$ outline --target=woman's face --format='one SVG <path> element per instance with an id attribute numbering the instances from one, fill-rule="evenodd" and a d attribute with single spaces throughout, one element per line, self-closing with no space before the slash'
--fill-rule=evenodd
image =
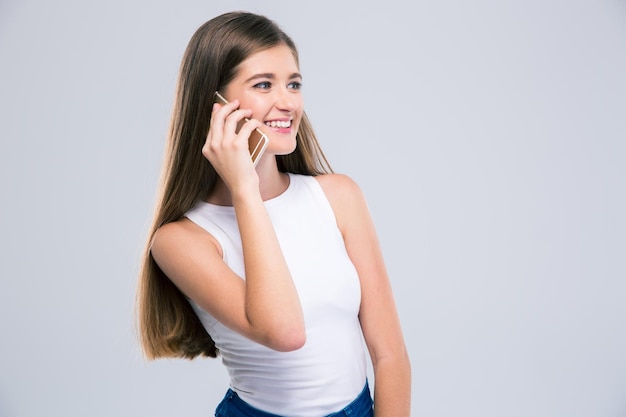
<path id="1" fill-rule="evenodd" d="M 253 54 L 241 63 L 238 68 L 236 77 L 227 86 L 223 92 L 227 100 L 239 99 L 241 109 L 252 109 L 252 118 L 265 123 L 260 129 L 269 135 L 269 143 L 265 153 L 278 154 L 288 154 L 294 151 L 296 144 L 296 136 L 303 112 L 303 101 L 300 89 L 302 77 L 291 49 L 285 45 L 279 45 Z"/>

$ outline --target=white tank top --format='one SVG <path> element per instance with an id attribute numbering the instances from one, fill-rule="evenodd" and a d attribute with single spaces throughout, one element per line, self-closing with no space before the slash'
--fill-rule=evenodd
<path id="1" fill-rule="evenodd" d="M 278 352 L 248 339 L 226 327 L 192 301 L 191 304 L 219 350 L 230 377 L 231 388 L 247 403 L 266 412 L 293 417 L 318 417 L 339 411 L 353 401 L 362 390 L 366 379 L 366 357 L 358 315 L 361 296 L 359 278 L 348 255 L 331 206 L 317 180 L 309 176 L 290 174 L 290 185 L 284 193 L 264 203 L 269 214 L 296 287 L 303 308 L 307 339 L 303 347 L 293 352 Z M 245 279 L 241 240 L 233 207 L 218 206 L 202 202 L 186 214 L 188 218 L 212 234 L 222 247 L 224 260 L 235 273 Z"/>

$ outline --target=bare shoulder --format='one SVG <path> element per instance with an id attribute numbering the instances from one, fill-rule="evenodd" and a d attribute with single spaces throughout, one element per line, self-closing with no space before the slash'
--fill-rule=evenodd
<path id="1" fill-rule="evenodd" d="M 361 189 L 355 181 L 347 175 L 341 174 L 328 174 L 315 177 L 318 181 L 328 200 L 334 212 L 338 226 L 344 235 L 350 230 L 360 226 L 368 217 L 368 208 L 363 194 Z"/>
<path id="2" fill-rule="evenodd" d="M 341 205 L 360 200 L 363 198 L 362 192 L 358 184 L 350 177 L 344 174 L 326 174 L 317 176 L 315 178 L 319 183 L 330 202 L 333 207 L 337 204 Z"/>
<path id="3" fill-rule="evenodd" d="M 215 248 L 221 257 L 221 247 L 213 236 L 196 224 L 184 217 L 183 219 L 165 224 L 158 228 L 153 238 L 151 248 L 152 253 L 155 259 L 165 256 L 174 252 L 189 250 L 193 248 Z"/>

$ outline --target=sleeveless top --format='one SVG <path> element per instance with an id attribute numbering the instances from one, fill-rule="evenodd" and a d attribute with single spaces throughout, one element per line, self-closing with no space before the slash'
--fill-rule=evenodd
<path id="1" fill-rule="evenodd" d="M 317 180 L 310 176 L 289 174 L 290 183 L 285 193 L 264 202 L 274 227 L 301 302 L 306 329 L 306 343 L 302 348 L 289 352 L 279 352 L 250 340 L 226 327 L 190 299 L 190 303 L 219 350 L 230 377 L 230 387 L 247 403 L 266 412 L 293 417 L 317 417 L 333 413 L 347 406 L 364 388 L 367 373 L 365 350 L 358 316 L 360 305 L 361 291 L 358 275 L 348 255 L 331 206 Z M 245 279 L 242 246 L 233 206 L 219 206 L 202 202 L 187 213 L 186 217 L 209 232 L 221 245 L 224 261 L 236 274 Z"/>

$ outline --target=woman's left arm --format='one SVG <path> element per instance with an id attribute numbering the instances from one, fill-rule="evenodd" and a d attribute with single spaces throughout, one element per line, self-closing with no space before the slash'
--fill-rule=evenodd
<path id="1" fill-rule="evenodd" d="M 372 361 L 375 379 L 374 400 L 376 417 L 410 417 L 411 377 L 410 364 L 391 287 L 373 222 L 365 199 L 358 185 L 347 176 L 334 174 L 316 177 L 327 196 L 335 213 L 338 225 L 344 239 L 348 254 L 356 268 L 360 279 L 362 295 L 359 317 L 365 339 Z"/>

